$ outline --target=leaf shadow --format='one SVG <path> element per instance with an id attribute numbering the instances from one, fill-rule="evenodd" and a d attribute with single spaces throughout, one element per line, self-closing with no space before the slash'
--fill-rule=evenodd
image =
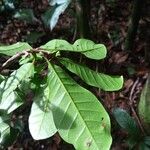
<path id="1" fill-rule="evenodd" d="M 2 82 L 3 84 L 3 85 L 4 86 L 0 87 L 0 102 L 2 98 L 4 93 L 6 92 L 4 91 L 7 91 L 12 85 L 15 81 L 19 82 L 20 81 L 18 77 L 16 76 L 17 72 L 14 72 L 16 73 L 12 75 L 8 78 Z M 11 89 L 7 94 L 8 95 L 11 93 Z M 0 84 L 1 86 L 2 84 Z M 16 86 L 16 88 L 17 88 L 17 87 Z"/>
<path id="2" fill-rule="evenodd" d="M 52 105 L 52 110 L 55 124 L 58 130 L 59 129 L 67 129 L 65 130 L 70 129 L 68 130 L 73 129 L 76 127 L 76 123 L 74 118 L 70 115 L 69 114 L 64 112 L 63 110 L 58 107 L 54 105 Z"/>
<path id="3" fill-rule="evenodd" d="M 56 106 L 50 102 L 50 100 L 45 96 L 43 91 L 44 91 L 43 89 L 42 91 L 38 91 L 42 93 L 41 94 L 40 93 L 38 98 L 37 96 L 37 100 L 33 101 L 36 103 L 40 110 L 42 110 L 44 112 L 48 113 L 50 110 L 52 113 L 54 122 L 57 129 L 62 129 L 66 130 L 68 129 L 72 129 L 76 127 L 76 123 L 74 122 L 74 118 L 67 113 L 64 112 L 60 107 Z M 44 101 L 41 100 L 45 99 L 44 100 Z"/>

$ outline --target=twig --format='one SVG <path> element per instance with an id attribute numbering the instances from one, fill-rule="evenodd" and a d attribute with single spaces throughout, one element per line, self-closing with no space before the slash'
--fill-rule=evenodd
<path id="1" fill-rule="evenodd" d="M 15 55 L 14 55 L 10 58 L 1 66 L 0 71 L 1 73 L 1 71 L 9 66 L 15 61 L 23 55 L 28 55 L 28 51 L 30 51 L 29 50 L 25 51 L 18 53 Z"/>
<path id="2" fill-rule="evenodd" d="M 135 118 L 136 119 L 139 126 L 144 136 L 146 134 L 143 126 L 135 110 L 133 106 L 133 94 L 136 87 L 139 81 L 139 78 L 137 78 L 137 79 L 133 85 L 131 89 L 131 91 L 129 97 L 129 104 L 132 112 Z"/>
<path id="3" fill-rule="evenodd" d="M 37 49 L 34 49 L 23 51 L 14 55 L 11 57 L 1 66 L 0 71 L 0 72 L 9 66 L 13 63 L 19 58 L 24 55 L 27 56 L 30 54 L 28 53 L 43 53 L 44 55 L 53 56 L 53 55 L 46 51 L 39 48 L 35 48 Z"/>
<path id="4" fill-rule="evenodd" d="M 130 102 L 134 103 L 133 102 L 132 99 L 133 93 L 139 81 L 139 78 L 137 78 L 137 79 L 134 83 L 131 89 L 131 91 L 129 97 Z"/>

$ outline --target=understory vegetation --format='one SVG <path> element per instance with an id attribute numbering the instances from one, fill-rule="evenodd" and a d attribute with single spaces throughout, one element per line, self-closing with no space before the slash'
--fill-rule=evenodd
<path id="1" fill-rule="evenodd" d="M 115 0 L 94 1 L 88 0 L 44 0 L 36 1 L 2 0 L 0 3 L 0 149 L 34 149 L 67 150 L 125 150 L 129 149 L 138 150 L 150 150 L 150 109 L 149 111 L 150 100 L 149 51 L 149 41 L 150 33 L 148 29 L 150 22 L 149 15 L 150 4 L 148 0 L 119 1 Z"/>

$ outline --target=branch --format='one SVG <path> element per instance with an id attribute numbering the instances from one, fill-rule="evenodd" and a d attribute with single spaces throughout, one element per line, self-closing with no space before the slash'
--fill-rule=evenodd
<path id="1" fill-rule="evenodd" d="M 16 54 L 17 55 L 14 55 L 8 59 L 5 63 L 3 63 L 0 69 L 0 72 L 2 72 L 2 70 L 3 70 L 9 66 L 11 65 L 22 56 L 25 55 L 25 57 L 29 55 L 31 52 L 31 54 L 38 53 L 42 53 L 44 55 L 52 57 L 53 55 L 48 52 L 43 50 L 39 48 L 35 48 L 37 49 L 26 50 Z"/>
<path id="2" fill-rule="evenodd" d="M 24 55 L 26 55 L 27 57 L 28 53 L 29 50 L 28 50 L 26 51 L 25 51 L 18 53 L 15 55 L 14 55 L 7 60 L 1 67 L 0 70 L 0 72 L 4 69 L 11 65 L 13 63 L 19 58 Z"/>

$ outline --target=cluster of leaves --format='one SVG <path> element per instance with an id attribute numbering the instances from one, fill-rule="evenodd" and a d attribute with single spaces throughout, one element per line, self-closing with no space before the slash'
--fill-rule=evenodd
<path id="1" fill-rule="evenodd" d="M 76 149 L 81 150 L 109 150 L 112 142 L 112 138 L 110 132 L 110 118 L 103 106 L 91 92 L 82 87 L 69 75 L 71 72 L 75 75 L 79 76 L 81 80 L 90 85 L 108 91 L 112 91 L 119 90 L 123 84 L 123 76 L 111 76 L 94 71 L 82 64 L 77 63 L 68 58 L 64 57 L 61 52 L 67 53 L 65 52 L 79 53 L 90 59 L 99 60 L 106 57 L 106 47 L 102 44 L 96 44 L 92 41 L 84 39 L 79 39 L 73 45 L 64 40 L 59 40 L 55 39 L 38 48 L 34 49 L 27 43 L 18 43 L 8 46 L 0 46 L 0 53 L 11 56 L 13 56 L 2 66 L 3 68 L 20 56 L 22 57 L 19 62 L 20 68 L 12 72 L 8 77 L 0 75 L 0 111 L 1 109 L 0 118 L 0 142 L 4 147 L 8 140 L 12 139 L 12 130 L 16 133 L 21 132 L 16 125 L 16 121 L 12 121 L 12 116 L 19 107 L 24 107 L 27 101 L 26 96 L 30 89 L 34 94 L 34 95 L 28 121 L 30 133 L 35 140 L 45 139 L 51 137 L 57 132 L 67 142 L 73 144 Z"/>
<path id="2" fill-rule="evenodd" d="M 150 136 L 144 135 L 143 134 L 141 130 L 135 121 L 125 110 L 118 108 L 116 109 L 115 109 L 113 113 L 115 118 L 116 118 L 116 120 L 121 127 L 128 132 L 128 136 L 127 143 L 128 144 L 130 149 L 148 150 L 150 149 Z"/>

